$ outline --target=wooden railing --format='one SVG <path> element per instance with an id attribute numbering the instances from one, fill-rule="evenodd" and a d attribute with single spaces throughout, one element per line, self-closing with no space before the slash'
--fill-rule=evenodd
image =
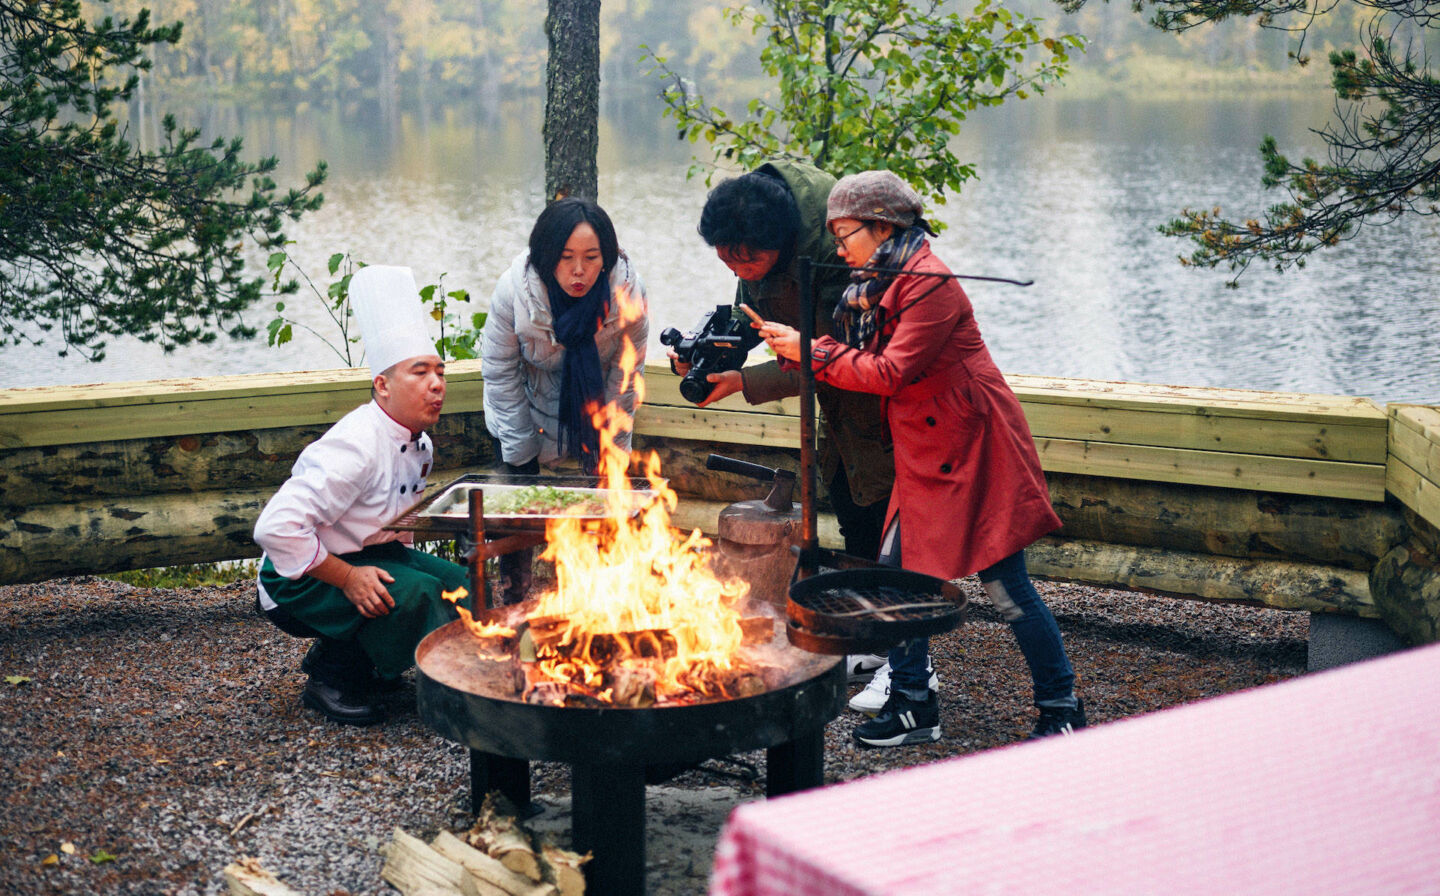
<path id="1" fill-rule="evenodd" d="M 1386 489 L 1421 518 L 1440 529 L 1440 406 L 1392 405 L 1390 409 L 1389 448 L 1386 473 Z"/>
<path id="2" fill-rule="evenodd" d="M 1388 409 L 1359 398 L 1010 376 L 1031 426 L 1065 530 L 1031 549 L 1032 568 L 1039 574 L 1182 595 L 1369 616 L 1381 615 L 1366 579 L 1380 558 L 1410 537 L 1413 528 L 1440 524 L 1440 409 L 1408 405 Z M 33 580 L 63 573 L 254 556 L 248 533 L 259 508 L 284 478 L 300 449 L 346 412 L 369 398 L 369 373 L 358 369 L 0 391 L 0 478 L 6 519 L 0 525 L 0 582 Z M 757 485 L 704 472 L 703 455 L 713 450 L 777 466 L 793 463 L 798 452 L 798 401 L 749 406 L 738 395 L 701 410 L 678 396 L 678 379 L 662 365 L 649 366 L 636 444 L 659 449 L 682 497 L 682 522 L 711 529 L 719 506 L 756 495 Z M 479 362 L 450 364 L 446 413 L 435 434 L 443 469 L 431 481 L 493 462 L 483 423 Z M 834 526 L 826 522 L 821 535 L 834 542 Z"/>

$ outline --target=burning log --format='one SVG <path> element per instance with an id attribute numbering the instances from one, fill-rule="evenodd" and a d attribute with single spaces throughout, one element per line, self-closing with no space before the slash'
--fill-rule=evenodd
<path id="1" fill-rule="evenodd" d="M 559 616 L 530 617 L 527 630 L 537 655 L 547 654 L 565 658 L 584 658 L 595 665 L 603 667 L 611 663 L 628 657 L 651 658 L 669 658 L 675 655 L 678 648 L 674 635 L 664 629 L 649 629 L 621 632 L 576 632 L 567 620 Z"/>
<path id="2" fill-rule="evenodd" d="M 611 700 L 615 705 L 636 708 L 652 707 L 656 701 L 656 689 L 659 676 L 654 669 L 644 666 L 636 667 L 625 666 L 614 669 L 606 675 L 611 693 Z"/>

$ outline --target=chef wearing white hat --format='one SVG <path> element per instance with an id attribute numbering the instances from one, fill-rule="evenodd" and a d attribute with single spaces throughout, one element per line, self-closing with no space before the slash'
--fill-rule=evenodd
<path id="1" fill-rule="evenodd" d="M 373 702 L 375 691 L 395 681 L 413 662 L 414 649 L 424 635 L 457 615 L 439 592 L 459 587 L 468 579 L 465 568 L 410 548 L 399 533 L 382 528 L 419 500 L 434 462 L 431 438 L 423 431 L 438 421 L 445 395 L 444 362 L 435 352 L 412 273 L 405 267 L 367 266 L 353 275 L 349 291 L 372 375 L 372 401 L 350 412 L 300 454 L 290 477 L 261 512 L 253 535 L 263 550 L 257 599 L 262 612 L 287 631 L 318 637 L 300 666 L 309 675 L 301 702 L 338 722 L 362 725 L 379 721 L 381 714 Z"/>

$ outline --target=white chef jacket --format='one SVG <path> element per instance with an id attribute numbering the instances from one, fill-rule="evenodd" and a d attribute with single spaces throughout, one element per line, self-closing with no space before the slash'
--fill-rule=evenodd
<path id="1" fill-rule="evenodd" d="M 292 469 L 292 475 L 266 505 L 257 522 L 253 535 L 280 575 L 296 580 L 331 554 L 348 554 L 367 546 L 399 539 L 403 534 L 382 529 L 419 500 L 433 465 L 433 448 L 428 433 L 412 439 L 408 428 L 394 421 L 373 401 L 348 413 L 316 441 L 303 450 Z M 262 605 L 274 606 L 262 590 Z"/>

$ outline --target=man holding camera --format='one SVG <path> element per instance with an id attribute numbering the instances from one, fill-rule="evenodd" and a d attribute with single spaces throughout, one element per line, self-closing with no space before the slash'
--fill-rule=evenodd
<path id="1" fill-rule="evenodd" d="M 825 227 L 827 199 L 836 179 L 810 165 L 781 159 L 761 166 L 755 171 L 719 184 L 708 195 L 698 228 L 701 236 L 739 278 L 736 300 L 755 310 L 762 318 L 799 327 L 803 305 L 798 278 L 799 258 L 808 256 L 817 264 L 812 279 L 816 297 L 814 335 L 830 334 L 834 311 L 849 280 L 849 269 L 837 256 L 833 239 Z M 815 393 L 823 415 L 820 431 L 819 477 L 828 490 L 848 553 L 872 560 L 878 556 L 883 524 L 894 477 L 892 445 L 878 395 L 840 390 L 819 382 Z M 714 391 L 698 405 L 703 407 L 739 391 L 751 405 L 800 394 L 800 371 L 782 370 L 777 360 L 761 364 L 707 375 Z M 687 366 L 672 364 L 683 375 Z"/>

